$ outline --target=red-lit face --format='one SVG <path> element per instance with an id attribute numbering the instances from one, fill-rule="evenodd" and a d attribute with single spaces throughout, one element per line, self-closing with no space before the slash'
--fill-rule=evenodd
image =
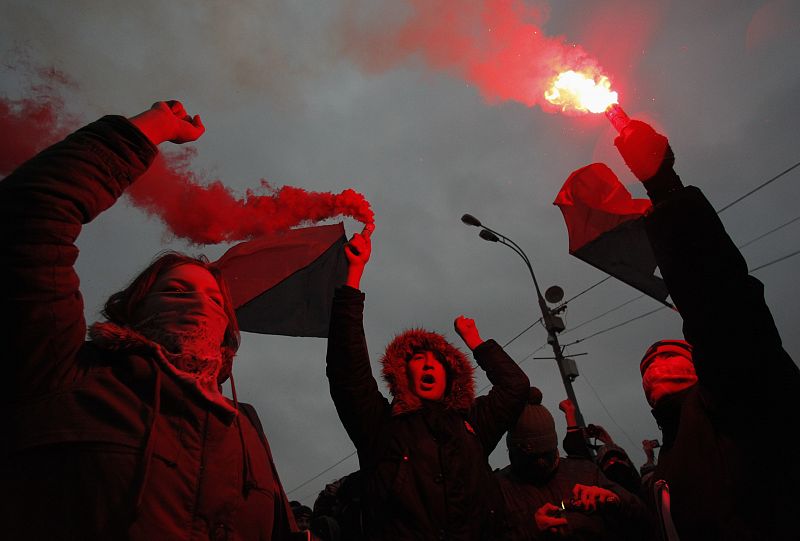
<path id="1" fill-rule="evenodd" d="M 408 363 L 408 373 L 411 389 L 416 395 L 423 399 L 433 401 L 440 401 L 444 397 L 447 381 L 447 375 L 444 367 L 432 352 L 428 351 L 415 353 Z"/>
<path id="2" fill-rule="evenodd" d="M 167 338 L 195 342 L 204 342 L 204 346 L 218 350 L 223 340 L 228 321 L 224 308 L 224 298 L 216 280 L 210 272 L 201 266 L 190 264 L 183 264 L 168 270 L 161 274 L 136 309 L 135 314 L 137 325 L 148 336 L 165 346 L 171 346 Z"/>
<path id="3" fill-rule="evenodd" d="M 681 355 L 662 354 L 656 357 L 647 368 L 644 374 L 642 382 L 645 394 L 649 404 L 653 407 L 665 396 L 681 391 L 693 385 L 698 381 L 692 361 Z"/>

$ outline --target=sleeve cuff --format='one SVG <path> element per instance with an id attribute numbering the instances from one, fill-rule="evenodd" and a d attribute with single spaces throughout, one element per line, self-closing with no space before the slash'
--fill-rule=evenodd
<path id="1" fill-rule="evenodd" d="M 339 299 L 343 299 L 364 300 L 365 296 L 364 292 L 360 290 L 347 285 L 343 285 L 335 288 L 335 298 Z"/>
<path id="2" fill-rule="evenodd" d="M 672 193 L 684 188 L 680 178 L 671 167 L 667 167 L 660 170 L 652 177 L 643 183 L 649 197 L 655 205 L 667 199 Z"/>

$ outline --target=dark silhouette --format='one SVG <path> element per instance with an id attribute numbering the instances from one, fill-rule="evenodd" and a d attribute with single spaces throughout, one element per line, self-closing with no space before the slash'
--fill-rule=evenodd
<path id="1" fill-rule="evenodd" d="M 647 539 L 652 527 L 652 518 L 638 498 L 604 476 L 593 460 L 583 457 L 559 457 L 558 440 L 552 415 L 541 403 L 542 393 L 535 387 L 530 390 L 528 403 L 507 436 L 510 465 L 496 472 L 505 501 L 508 530 L 504 538 L 510 541 L 555 538 L 574 540 L 585 539 L 599 540 L 636 539 Z"/>
<path id="2" fill-rule="evenodd" d="M 793 446 L 771 445 L 776 435 L 784 432 L 800 395 L 800 370 L 782 347 L 781 340 L 764 298 L 764 285 L 749 274 L 746 262 L 727 234 L 716 212 L 697 187 L 684 186 L 674 170 L 674 155 L 666 139 L 645 123 L 633 120 L 614 141 L 626 163 L 643 184 L 654 206 L 643 217 L 647 236 L 672 299 L 683 320 L 684 339 L 660 341 L 649 348 L 640 365 L 646 397 L 663 432 L 663 443 L 650 481 L 653 502 L 663 519 L 663 536 L 683 540 L 796 539 L 798 503 L 794 491 L 800 476 L 800 467 Z"/>

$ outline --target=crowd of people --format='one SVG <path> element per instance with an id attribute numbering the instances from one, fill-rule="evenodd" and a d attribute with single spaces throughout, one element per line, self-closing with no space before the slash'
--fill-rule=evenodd
<path id="1" fill-rule="evenodd" d="M 794 494 L 800 472 L 791 447 L 778 441 L 792 430 L 791 412 L 800 393 L 800 371 L 784 350 L 758 280 L 748 275 L 747 266 L 700 189 L 682 184 L 667 140 L 646 124 L 633 120 L 614 141 L 626 163 L 644 185 L 654 205 L 643 221 L 661 272 L 684 323 L 684 339 L 665 339 L 649 347 L 640 362 L 643 391 L 662 433 L 662 442 L 642 442 L 649 461 L 638 471 L 627 454 L 598 425 L 578 426 L 571 402 L 561 402 L 568 426 L 560 451 L 553 417 L 526 375 L 493 339 L 482 339 L 473 318 L 457 316 L 454 328 L 493 386 L 485 396 L 475 396 L 473 366 L 467 356 L 439 333 L 414 327 L 395 336 L 381 357 L 382 374 L 392 398 L 384 397 L 371 370 L 363 323 L 364 296 L 359 283 L 372 253 L 370 230 L 355 234 L 345 247 L 349 273 L 333 297 L 326 368 L 333 404 L 358 453 L 359 470 L 326 486 L 312 508 L 288 501 L 257 413 L 236 397 L 232 367 L 240 338 L 230 294 L 220 271 L 205 259 L 165 253 L 105 303 L 104 320 L 87 327 L 75 264 L 80 229 L 112 205 L 151 164 L 161 143 L 195 141 L 205 131 L 201 120 L 174 102 L 161 102 L 131 119 L 111 115 L 88 125 L 37 155 L 0 182 L 0 297 L 2 308 L 1 344 L 10 384 L 2 402 L 7 426 L 0 472 L 4 502 L 0 507 L 5 539 L 424 540 L 652 539 L 673 540 L 784 540 L 800 538 Z M 493 472 L 487 458 L 506 434 L 509 465 Z M 223 396 L 220 385 L 230 379 L 233 397 Z"/>

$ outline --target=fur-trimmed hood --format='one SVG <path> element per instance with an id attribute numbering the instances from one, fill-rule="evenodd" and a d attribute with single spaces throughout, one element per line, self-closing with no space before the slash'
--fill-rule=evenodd
<path id="1" fill-rule="evenodd" d="M 447 410 L 465 410 L 472 406 L 475 398 L 474 377 L 474 369 L 465 354 L 446 340 L 443 335 L 415 327 L 396 336 L 389 344 L 381 359 L 383 376 L 394 399 L 392 405 L 392 414 L 396 415 L 417 410 L 423 407 L 422 401 L 411 389 L 408 377 L 407 362 L 416 351 L 432 351 L 443 363 L 447 373 L 447 386 L 442 403 Z"/>

